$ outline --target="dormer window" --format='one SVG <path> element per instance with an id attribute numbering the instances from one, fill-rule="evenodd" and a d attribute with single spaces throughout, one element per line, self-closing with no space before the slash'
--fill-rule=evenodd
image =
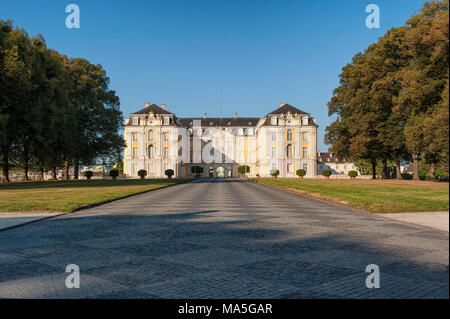
<path id="1" fill-rule="evenodd" d="M 139 118 L 137 117 L 133 117 L 132 120 L 132 124 L 135 125 L 139 125 Z"/>
<path id="2" fill-rule="evenodd" d="M 271 120 L 271 125 L 277 125 L 277 117 L 272 117 Z"/>
<path id="3" fill-rule="evenodd" d="M 303 117 L 303 125 L 308 125 L 308 117 Z"/>
<path id="4" fill-rule="evenodd" d="M 169 117 L 165 117 L 164 120 L 164 125 L 169 125 L 170 121 L 170 118 Z"/>

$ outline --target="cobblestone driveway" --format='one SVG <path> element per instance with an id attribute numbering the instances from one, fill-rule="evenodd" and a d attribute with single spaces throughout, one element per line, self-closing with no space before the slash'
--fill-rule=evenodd
<path id="1" fill-rule="evenodd" d="M 0 232 L 0 298 L 158 298 L 448 298 L 448 269 L 449 239 L 447 233 L 410 226 L 264 186 L 237 180 L 199 180 L 194 183 L 179 185 L 122 200 L 84 211 Z M 65 269 L 68 264 L 78 264 L 81 270 L 81 286 L 78 290 L 65 288 Z M 381 289 L 367 289 L 365 267 L 370 264 L 378 264 L 381 272 Z"/>

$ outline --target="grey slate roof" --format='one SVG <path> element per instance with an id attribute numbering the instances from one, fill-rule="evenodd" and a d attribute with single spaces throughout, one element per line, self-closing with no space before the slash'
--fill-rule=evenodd
<path id="1" fill-rule="evenodd" d="M 154 114 L 174 114 L 170 112 L 161 108 L 161 107 L 155 104 L 151 104 L 151 105 L 139 111 L 132 113 L 133 114 L 147 114 L 151 112 Z"/>
<path id="2" fill-rule="evenodd" d="M 284 104 L 284 105 L 273 111 L 268 114 L 286 114 L 289 112 L 292 114 L 309 114 L 305 112 L 292 106 L 288 104 Z"/>
<path id="3" fill-rule="evenodd" d="M 190 128 L 193 126 L 193 120 L 201 120 L 201 127 L 214 127 L 218 126 L 223 127 L 241 127 L 243 126 L 252 127 L 256 126 L 260 119 L 258 118 L 201 118 L 178 118 L 177 121 L 179 125 L 183 127 Z"/>

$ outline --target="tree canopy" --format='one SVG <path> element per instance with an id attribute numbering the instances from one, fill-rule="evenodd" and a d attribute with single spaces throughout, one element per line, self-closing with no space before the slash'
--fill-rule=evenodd
<path id="1" fill-rule="evenodd" d="M 383 164 L 382 176 L 387 177 L 388 161 L 397 162 L 397 168 L 400 160 L 413 160 L 415 169 L 414 178 L 418 178 L 418 162 L 422 160 L 430 165 L 430 175 L 434 175 L 434 167 L 437 166 L 448 174 L 449 142 L 448 98 L 449 68 L 449 36 L 448 32 L 449 8 L 448 0 L 426 2 L 419 13 L 411 17 L 404 26 L 391 29 L 375 43 L 369 46 L 364 52 L 356 54 L 352 61 L 341 70 L 339 87 L 334 90 L 332 100 L 328 103 L 329 115 L 335 115 L 337 119 L 328 126 L 325 141 L 339 157 L 350 157 L 370 161 L 375 179 L 377 164 L 380 160 Z"/>
<path id="2" fill-rule="evenodd" d="M 119 132 L 123 124 L 123 120 L 119 99 L 114 91 L 109 88 L 109 78 L 101 65 L 92 63 L 82 58 L 71 58 L 47 47 L 42 35 L 31 37 L 22 29 L 13 26 L 12 21 L 0 21 L 0 154 L 4 179 L 9 182 L 9 171 L 11 166 L 24 170 L 26 180 L 30 167 L 41 172 L 42 178 L 44 171 L 52 170 L 55 179 L 57 169 L 64 168 L 66 178 L 69 178 L 69 167 L 74 166 L 74 178 L 78 178 L 78 168 L 80 164 L 90 164 L 100 157 L 115 159 L 119 157 L 124 142 Z"/>

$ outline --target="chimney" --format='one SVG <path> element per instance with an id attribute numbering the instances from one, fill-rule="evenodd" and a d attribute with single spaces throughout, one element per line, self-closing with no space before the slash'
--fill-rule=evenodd
<path id="1" fill-rule="evenodd" d="M 207 113 L 205 111 L 204 115 L 204 119 L 208 118 L 207 117 Z"/>
<path id="2" fill-rule="evenodd" d="M 150 106 L 150 102 L 145 102 L 144 105 L 145 107 L 149 107 Z"/>
<path id="3" fill-rule="evenodd" d="M 321 152 L 319 150 L 318 155 L 319 158 L 321 156 Z"/>
<path id="4" fill-rule="evenodd" d="M 161 104 L 161 108 L 164 110 L 166 110 L 166 104 Z"/>
<path id="5" fill-rule="evenodd" d="M 280 107 L 284 106 L 285 104 L 286 103 L 280 102 Z"/>
<path id="6" fill-rule="evenodd" d="M 237 113 L 235 111 L 234 115 L 234 119 L 237 119 Z"/>

